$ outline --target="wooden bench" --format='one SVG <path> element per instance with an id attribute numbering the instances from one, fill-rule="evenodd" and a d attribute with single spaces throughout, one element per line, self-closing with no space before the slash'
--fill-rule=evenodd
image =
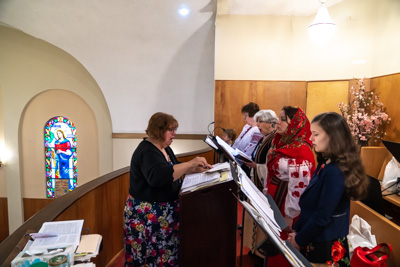
<path id="1" fill-rule="evenodd" d="M 376 238 L 377 244 L 382 243 L 387 243 L 391 245 L 393 249 L 386 266 L 391 267 L 400 266 L 400 226 L 399 226 L 386 218 L 359 201 L 351 201 L 350 219 L 356 214 L 360 217 L 367 221 L 371 228 L 372 234 L 374 234 Z"/>

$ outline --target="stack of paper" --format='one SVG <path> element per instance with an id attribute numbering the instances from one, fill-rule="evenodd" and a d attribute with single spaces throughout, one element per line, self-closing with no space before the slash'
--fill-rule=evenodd
<path id="1" fill-rule="evenodd" d="M 90 260 L 90 258 L 97 256 L 99 252 L 100 247 L 102 240 L 102 236 L 98 234 L 89 234 L 87 235 L 83 235 L 82 234 L 80 243 L 76 251 L 75 256 L 75 261 L 85 261 Z"/>
<path id="2" fill-rule="evenodd" d="M 205 172 L 201 173 L 196 173 L 185 175 L 185 177 L 183 181 L 181 191 L 184 192 L 193 191 L 206 186 L 212 185 L 221 181 L 221 174 L 220 172 L 224 171 L 229 170 L 230 167 L 228 163 L 218 163 L 214 165 L 213 164 L 213 168 Z"/>

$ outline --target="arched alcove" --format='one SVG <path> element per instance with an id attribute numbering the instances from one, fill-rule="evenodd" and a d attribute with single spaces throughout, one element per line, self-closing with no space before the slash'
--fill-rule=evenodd
<path id="1" fill-rule="evenodd" d="M 74 122 L 75 126 L 79 131 L 78 172 L 78 182 L 77 187 L 99 176 L 99 138 L 98 127 L 93 110 L 90 107 L 83 99 L 74 93 L 66 90 L 47 90 L 35 96 L 26 106 L 21 118 L 19 135 L 20 151 L 21 185 L 22 195 L 23 199 L 41 199 L 46 198 L 46 180 L 44 150 L 44 138 L 43 134 L 44 126 L 48 120 L 56 116 L 63 116 L 67 117 Z"/>

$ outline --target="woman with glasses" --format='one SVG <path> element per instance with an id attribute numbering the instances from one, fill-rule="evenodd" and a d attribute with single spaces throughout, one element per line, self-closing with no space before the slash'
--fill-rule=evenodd
<path id="1" fill-rule="evenodd" d="M 244 126 L 242 131 L 236 140 L 232 147 L 233 149 L 237 148 L 251 158 L 251 156 L 257 144 L 262 137 L 262 135 L 253 117 L 260 110 L 258 104 L 251 102 L 243 106 L 241 111 L 243 116 L 243 118 L 246 123 Z M 250 170 L 247 166 L 243 164 L 242 167 L 248 176 L 250 176 Z"/>
<path id="2" fill-rule="evenodd" d="M 181 177 L 185 174 L 201 172 L 212 167 L 203 157 L 198 157 L 188 162 L 180 163 L 175 156 L 170 146 L 177 132 L 178 122 L 173 116 L 159 111 L 150 118 L 146 132 L 149 137 L 144 139 L 138 146 L 134 152 L 131 161 L 129 194 L 124 211 L 125 266 L 178 266 L 178 254 L 179 204 L 178 195 L 181 185 Z"/>
<path id="3" fill-rule="evenodd" d="M 274 111 L 267 109 L 269 110 L 260 110 L 254 115 L 254 119 L 260 131 L 263 136 L 259 141 L 254 150 L 252 154 L 252 162 L 245 162 L 246 166 L 251 169 L 250 175 L 253 182 L 257 187 L 261 191 L 263 191 L 263 187 L 266 176 L 266 157 L 269 150 L 271 146 L 276 130 L 276 126 L 278 119 L 276 114 Z M 247 215 L 245 215 L 245 228 L 244 233 L 251 233 L 251 250 L 252 254 L 256 253 L 255 248 L 258 242 L 262 240 L 265 236 L 262 231 L 258 231 L 257 224 Z"/>

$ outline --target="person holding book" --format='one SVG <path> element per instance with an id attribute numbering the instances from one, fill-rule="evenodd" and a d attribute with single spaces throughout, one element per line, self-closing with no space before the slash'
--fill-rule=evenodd
<path id="1" fill-rule="evenodd" d="M 294 222 L 300 213 L 299 200 L 301 195 L 309 183 L 315 168 L 315 158 L 312 150 L 310 138 L 311 134 L 310 123 L 302 109 L 294 106 L 284 106 L 280 113 L 275 136 L 270 150 L 267 156 L 267 177 L 264 192 L 270 194 L 276 203 L 282 214 L 288 226 L 281 232 L 281 238 L 285 240 L 288 236 L 286 235 L 292 231 L 293 220 Z M 291 266 L 281 253 L 279 255 L 268 258 L 268 263 L 274 266 Z"/>
<path id="2" fill-rule="evenodd" d="M 346 121 L 342 116 L 334 112 L 328 112 L 317 115 L 310 124 L 312 133 L 311 140 L 317 156 L 318 164 L 310 183 L 300 198 L 300 204 L 301 212 L 298 220 L 294 225 L 295 232 L 289 234 L 289 242 L 302 252 L 305 257 L 312 263 L 336 266 L 350 266 L 349 251 L 347 236 L 349 231 L 350 199 L 358 200 L 367 195 L 368 179 L 364 172 L 360 157 L 359 151 Z"/>
<path id="3" fill-rule="evenodd" d="M 186 174 L 204 171 L 213 167 L 202 157 L 197 157 L 190 161 L 183 163 L 179 162 L 170 147 L 177 132 L 178 122 L 173 116 L 162 112 L 157 112 L 150 118 L 146 132 L 149 137 L 144 139 L 138 146 L 134 152 L 131 159 L 129 195 L 124 210 L 124 232 L 125 254 L 125 266 L 178 266 L 178 252 L 179 240 L 178 236 L 179 224 L 179 204 L 178 195 L 181 185 L 181 177 Z"/>
<path id="4" fill-rule="evenodd" d="M 311 134 L 310 125 L 309 121 L 302 109 L 294 106 L 284 106 L 280 113 L 275 136 L 270 150 L 267 156 L 267 176 L 265 188 L 265 192 L 271 195 L 282 213 L 288 225 L 290 232 L 294 220 L 300 213 L 299 200 L 300 196 L 308 185 L 315 168 L 315 158 L 312 150 L 310 138 Z"/>
<path id="5" fill-rule="evenodd" d="M 242 107 L 241 111 L 243 118 L 246 123 L 244 126 L 242 131 L 236 140 L 232 148 L 234 149 L 238 149 L 246 154 L 250 158 L 259 140 L 263 137 L 257 125 L 257 124 L 253 118 L 256 113 L 260 110 L 258 104 L 251 102 Z M 242 168 L 247 174 L 249 177 L 250 170 L 247 166 L 243 164 Z"/>
<path id="6" fill-rule="evenodd" d="M 251 179 L 260 191 L 263 191 L 263 187 L 266 176 L 266 157 L 268 152 L 270 148 L 275 135 L 276 130 L 276 126 L 278 119 L 276 113 L 272 110 L 268 109 L 258 111 L 254 116 L 254 120 L 255 120 L 260 131 L 263 136 L 259 141 L 254 150 L 252 154 L 252 162 L 244 162 L 245 165 L 251 169 L 250 174 Z M 263 232 L 259 230 L 256 223 L 246 214 L 245 217 L 245 228 L 244 232 L 247 236 L 251 235 L 251 254 L 256 254 L 256 249 L 255 251 L 256 245 L 266 236 Z M 249 241 L 246 237 L 245 242 Z"/>
<path id="7" fill-rule="evenodd" d="M 252 162 L 245 162 L 246 166 L 252 169 L 250 175 L 254 184 L 262 191 L 263 189 L 264 181 L 266 177 L 266 157 L 268 152 L 270 148 L 275 135 L 276 130 L 276 126 L 278 119 L 276 113 L 272 110 L 269 109 L 265 110 L 260 110 L 254 115 L 254 119 L 260 132 L 264 136 L 259 141 L 255 147 L 251 156 Z"/>

